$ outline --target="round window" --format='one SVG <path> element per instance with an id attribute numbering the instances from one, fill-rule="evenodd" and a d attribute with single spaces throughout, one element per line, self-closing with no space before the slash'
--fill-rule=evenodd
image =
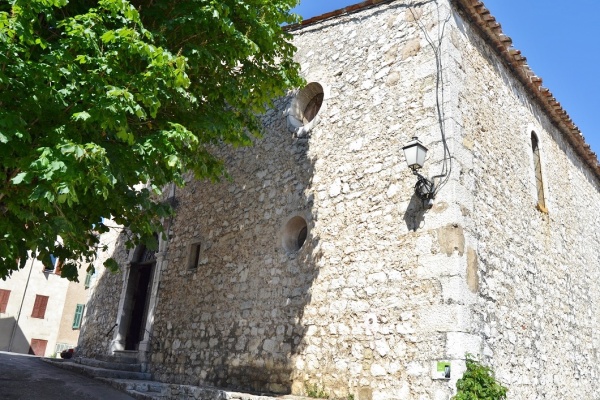
<path id="1" fill-rule="evenodd" d="M 302 129 L 309 131 L 312 129 L 315 119 L 323 104 L 324 96 L 324 91 L 323 86 L 316 82 L 310 83 L 304 88 L 300 90 L 292 102 L 288 115 L 289 127 L 295 130 Z"/>
<path id="2" fill-rule="evenodd" d="M 297 251 L 303 246 L 307 238 L 308 230 L 307 223 L 305 219 L 299 216 L 297 216 L 290 219 L 287 223 L 284 229 L 283 238 L 283 247 L 287 250 L 292 252 Z"/>

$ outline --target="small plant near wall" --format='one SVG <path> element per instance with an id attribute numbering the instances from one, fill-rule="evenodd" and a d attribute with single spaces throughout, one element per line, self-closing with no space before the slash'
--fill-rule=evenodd
<path id="1" fill-rule="evenodd" d="M 308 397 L 313 398 L 328 399 L 329 397 L 322 387 L 318 385 L 316 383 L 314 384 L 305 384 L 305 388 L 307 396 Z"/>
<path id="2" fill-rule="evenodd" d="M 462 378 L 457 381 L 456 385 L 457 389 L 457 393 L 451 400 L 501 400 L 506 399 L 506 394 L 508 389 L 495 380 L 493 371 L 488 367 L 483 365 L 470 354 L 466 354 L 466 363 L 467 369 Z"/>

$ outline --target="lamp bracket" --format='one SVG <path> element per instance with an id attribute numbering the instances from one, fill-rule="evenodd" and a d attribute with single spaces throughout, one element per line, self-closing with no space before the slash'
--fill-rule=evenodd
<path id="1" fill-rule="evenodd" d="M 414 187 L 415 192 L 419 198 L 425 202 L 423 203 L 430 203 L 429 201 L 434 199 L 435 195 L 435 185 L 433 181 L 427 178 L 420 174 L 415 170 L 413 170 L 413 174 L 417 176 L 417 181 Z"/>

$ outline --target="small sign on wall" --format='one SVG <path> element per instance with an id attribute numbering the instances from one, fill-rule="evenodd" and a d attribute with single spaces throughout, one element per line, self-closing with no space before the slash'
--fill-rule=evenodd
<path id="1" fill-rule="evenodd" d="M 437 361 L 435 367 L 433 379 L 450 379 L 451 377 L 451 365 L 450 361 Z"/>

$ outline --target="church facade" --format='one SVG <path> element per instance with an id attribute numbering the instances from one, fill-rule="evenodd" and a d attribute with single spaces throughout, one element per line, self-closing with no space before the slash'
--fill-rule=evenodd
<path id="1" fill-rule="evenodd" d="M 448 399 L 463 371 L 467 352 L 485 361 L 508 388 L 510 398 L 563 399 L 594 398 L 600 391 L 600 335 L 596 328 L 600 314 L 600 252 L 600 168 L 577 127 L 529 67 L 482 3 L 470 0 L 406 1 L 367 1 L 290 27 L 307 86 L 279 99 L 263 119 L 266 134 L 250 148 L 220 150 L 233 180 L 216 184 L 190 180 L 185 188 L 171 188 L 167 195 L 178 211 L 156 253 L 141 248 L 126 252 L 117 234 L 104 238 L 123 267 L 120 274 L 98 272 L 80 336 L 80 352 L 91 357 L 122 351 L 135 353 L 158 381 L 195 385 L 214 385 L 255 391 L 302 394 L 317 386 L 333 398 L 380 399 Z M 419 179 L 407 165 L 402 149 L 415 137 L 429 149 L 420 177 L 434 186 L 415 185 Z"/>

